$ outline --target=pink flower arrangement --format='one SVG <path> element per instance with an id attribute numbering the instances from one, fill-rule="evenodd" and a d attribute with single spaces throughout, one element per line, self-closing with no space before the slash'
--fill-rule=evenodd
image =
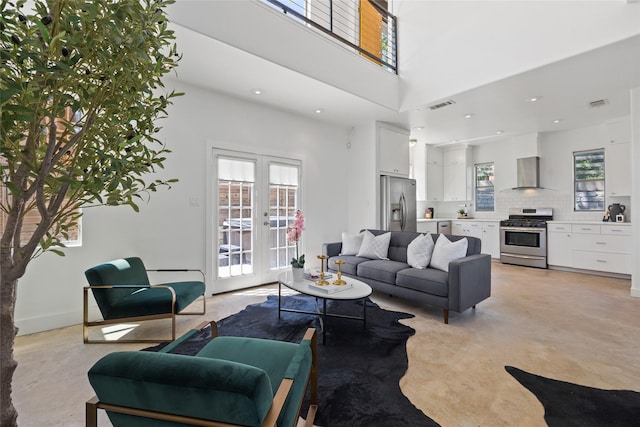
<path id="1" fill-rule="evenodd" d="M 305 259 L 305 255 L 299 255 L 299 240 L 304 230 L 304 216 L 301 210 L 297 210 L 294 220 L 287 228 L 287 240 L 291 243 L 295 243 L 296 247 L 296 257 L 292 259 L 291 264 L 293 268 L 304 268 Z"/>

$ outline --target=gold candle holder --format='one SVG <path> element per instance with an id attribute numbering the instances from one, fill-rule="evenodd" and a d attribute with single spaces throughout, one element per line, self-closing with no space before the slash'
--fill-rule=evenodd
<path id="1" fill-rule="evenodd" d="M 317 258 L 321 260 L 321 267 L 320 280 L 316 281 L 316 285 L 323 286 L 329 285 L 329 281 L 325 280 L 324 266 L 325 261 L 329 258 L 327 255 L 318 255 Z"/>
<path id="2" fill-rule="evenodd" d="M 337 260 L 333 262 L 337 265 L 338 270 L 337 275 L 337 280 L 333 281 L 333 284 L 337 286 L 341 286 L 346 285 L 346 281 L 342 280 L 341 267 L 345 262 L 344 260 Z"/>

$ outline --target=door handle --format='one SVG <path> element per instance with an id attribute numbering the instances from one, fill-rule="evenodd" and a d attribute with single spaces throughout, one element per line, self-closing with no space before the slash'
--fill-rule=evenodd
<path id="1" fill-rule="evenodd" d="M 401 229 L 403 232 L 405 228 L 406 218 L 406 208 L 405 204 L 406 204 L 405 198 L 403 193 L 402 192 L 400 199 L 400 205 L 401 225 Z"/>

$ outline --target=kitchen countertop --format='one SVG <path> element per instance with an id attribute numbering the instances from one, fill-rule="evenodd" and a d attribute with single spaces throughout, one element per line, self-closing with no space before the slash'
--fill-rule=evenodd
<path id="1" fill-rule="evenodd" d="M 563 224 L 578 224 L 601 225 L 612 225 L 631 226 L 631 222 L 616 222 L 594 221 L 587 221 L 565 220 L 551 220 L 546 223 Z"/>
<path id="2" fill-rule="evenodd" d="M 422 218 L 417 218 L 417 222 L 427 222 L 450 221 L 455 221 L 459 220 L 464 221 L 470 221 L 493 222 L 497 222 L 501 221 L 499 219 L 479 218 L 454 218 L 445 217 L 441 218 L 434 218 L 430 219 Z"/>

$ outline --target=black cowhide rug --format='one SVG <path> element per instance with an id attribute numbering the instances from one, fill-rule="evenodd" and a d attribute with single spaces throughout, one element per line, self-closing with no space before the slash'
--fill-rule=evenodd
<path id="1" fill-rule="evenodd" d="M 277 296 L 269 296 L 267 302 L 247 306 L 243 311 L 218 322 L 220 336 L 245 336 L 295 342 L 299 342 L 309 326 L 318 328 L 319 403 L 315 424 L 328 427 L 383 426 L 395 427 L 404 426 L 439 426 L 414 406 L 401 392 L 399 382 L 407 370 L 408 362 L 406 350 L 407 339 L 415 333 L 414 329 L 401 324 L 398 320 L 414 317 L 410 314 L 383 310 L 367 298 L 367 327 L 365 332 L 362 322 L 347 319 L 329 318 L 326 326 L 327 330 L 326 343 L 322 346 L 319 320 L 317 316 L 283 312 L 279 320 L 277 310 Z M 362 310 L 362 301 L 336 301 L 328 300 L 328 312 L 361 316 Z M 208 341 L 208 330 L 174 349 L 173 353 L 196 354 Z M 307 296 L 296 295 L 283 297 L 283 307 L 309 311 L 314 309 L 315 300 Z M 306 414 L 306 401 L 301 414 Z M 161 348 L 162 344 L 148 350 Z"/>
<path id="2" fill-rule="evenodd" d="M 514 378 L 535 395 L 542 404 L 545 410 L 544 418 L 549 427 L 604 427 L 640 426 L 640 392 L 625 390 L 605 390 L 542 377 L 511 366 L 504 367 Z"/>

